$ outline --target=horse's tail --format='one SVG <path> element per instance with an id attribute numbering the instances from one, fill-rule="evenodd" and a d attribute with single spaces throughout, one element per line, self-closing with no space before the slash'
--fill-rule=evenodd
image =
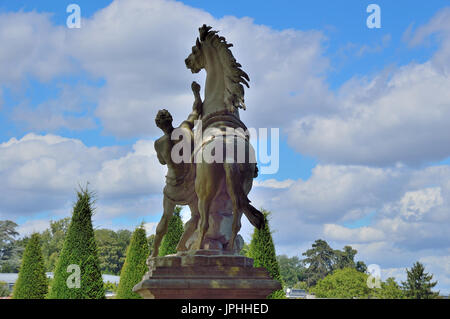
<path id="1" fill-rule="evenodd" d="M 263 228 L 265 225 L 265 220 L 264 216 L 260 211 L 250 204 L 250 201 L 244 191 L 242 186 L 244 181 L 242 174 L 239 168 L 240 165 L 236 163 L 224 163 L 224 168 L 225 170 L 227 187 L 229 194 L 232 199 L 236 203 L 237 209 L 242 210 L 250 222 L 253 226 L 259 229 Z"/>

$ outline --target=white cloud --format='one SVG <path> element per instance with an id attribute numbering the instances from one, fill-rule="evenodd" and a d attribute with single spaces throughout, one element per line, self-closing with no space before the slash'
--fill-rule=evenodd
<path id="1" fill-rule="evenodd" d="M 357 258 L 367 262 L 379 264 L 383 267 L 398 267 L 411 264 L 420 257 L 426 255 L 433 255 L 449 247 L 450 243 L 448 234 L 450 201 L 449 183 L 450 173 L 448 166 L 438 166 L 421 169 L 391 168 L 374 168 L 359 166 L 318 165 L 313 169 L 312 176 L 307 180 L 298 180 L 286 189 L 271 189 L 256 186 L 250 196 L 255 206 L 265 208 L 272 211 L 271 227 L 275 230 L 274 239 L 280 252 L 293 251 L 292 246 L 300 246 L 305 243 L 321 238 L 333 243 L 336 248 L 346 245 L 353 245 L 360 253 Z M 360 227 L 346 227 L 345 223 L 354 223 L 371 213 L 375 214 Z"/>
<path id="2" fill-rule="evenodd" d="M 275 179 L 269 179 L 267 180 L 261 181 L 255 180 L 253 184 L 256 187 L 264 187 L 277 189 L 281 189 L 290 187 L 291 185 L 295 183 L 295 181 L 290 179 L 279 181 Z"/>
<path id="3" fill-rule="evenodd" d="M 326 162 L 347 164 L 392 165 L 399 162 L 415 165 L 430 161 L 438 161 L 450 156 L 450 138 L 446 119 L 450 117 L 450 91 L 446 88 L 450 87 L 450 77 L 434 67 L 430 62 L 422 64 L 412 64 L 382 73 L 369 80 L 362 78 L 354 78 L 340 88 L 336 114 L 318 115 L 310 115 L 296 121 L 295 125 L 288 129 L 288 141 L 297 150 Z"/>
<path id="4" fill-rule="evenodd" d="M 438 48 L 431 59 L 420 64 L 412 62 L 403 66 L 395 67 L 390 66 L 370 77 L 364 76 L 356 76 L 342 85 L 337 92 L 335 101 L 335 111 L 324 114 L 309 114 L 301 118 L 295 118 L 295 124 L 288 128 L 288 142 L 298 151 L 327 163 L 390 166 L 400 163 L 416 165 L 443 160 L 450 156 L 450 138 L 447 120 L 450 116 L 450 48 L 450 28 L 448 22 L 450 15 L 450 8 L 443 8 L 430 21 L 413 32 L 409 28 L 409 44 L 414 45 L 422 44 L 433 35 L 437 35 Z"/>
<path id="5" fill-rule="evenodd" d="M 405 177 L 401 170 L 375 168 L 360 166 L 317 165 L 312 171 L 312 175 L 307 181 L 299 180 L 295 183 L 280 197 L 284 199 L 282 202 L 299 208 L 297 213 L 304 220 L 315 222 L 323 222 L 342 221 L 360 218 L 366 214 L 380 207 L 381 203 L 395 198 L 401 192 Z"/>
<path id="6" fill-rule="evenodd" d="M 31 106 L 29 102 L 25 101 L 15 106 L 12 112 L 12 120 L 24 125 L 27 130 L 34 131 L 32 130 L 51 132 L 63 128 L 75 131 L 80 131 L 95 128 L 96 124 L 93 118 L 92 112 L 94 108 L 93 106 L 97 98 L 95 88 L 83 85 L 78 85 L 70 86 L 66 84 L 62 85 L 57 85 L 59 96 L 53 99 L 49 99 L 35 106 Z"/>
<path id="7" fill-rule="evenodd" d="M 71 201 L 75 199 L 74 192 L 79 183 L 83 185 L 89 181 L 91 187 L 97 194 L 98 206 L 110 212 L 110 217 L 126 213 L 138 216 L 160 212 L 161 202 L 153 197 L 161 194 L 164 183 L 164 169 L 157 159 L 153 147 L 153 141 L 142 140 L 138 141 L 133 145 L 133 149 L 127 152 L 125 148 L 113 147 L 87 147 L 81 141 L 53 135 L 38 135 L 30 133 L 20 139 L 13 138 L 7 142 L 0 144 L 0 178 L 2 182 L 0 189 L 3 195 L 0 201 L 0 213 L 2 217 L 11 217 L 46 211 L 51 211 L 70 206 Z"/>
<path id="8" fill-rule="evenodd" d="M 424 214 L 425 214 L 435 207 L 443 204 L 440 187 L 436 187 L 434 188 L 428 188 L 421 190 L 412 192 L 408 192 L 404 195 L 400 201 L 401 205 L 401 214 L 408 219 L 413 218 L 420 220 Z"/>
<path id="9" fill-rule="evenodd" d="M 413 32 L 410 29 L 408 33 L 409 38 L 408 41 L 411 46 L 417 46 L 428 42 L 428 44 L 434 35 L 438 40 L 441 48 L 435 53 L 431 60 L 434 66 L 439 69 L 444 73 L 448 75 L 450 68 L 450 27 L 448 22 L 450 18 L 450 7 L 446 7 L 437 12 L 437 14 L 426 24 L 419 27 Z"/>
<path id="10" fill-rule="evenodd" d="M 101 170 L 94 176 L 93 184 L 105 197 L 124 197 L 129 196 L 134 197 L 147 195 L 150 193 L 156 193 L 161 191 L 164 184 L 164 170 L 157 160 L 155 151 L 153 149 L 153 141 L 146 141 L 140 140 L 133 147 L 133 151 L 122 157 L 108 160 L 101 164 Z"/>
<path id="11" fill-rule="evenodd" d="M 450 295 L 450 255 L 445 255 L 443 256 L 428 256 L 422 257 L 419 261 L 423 263 L 425 267 L 425 271 L 433 274 L 433 281 L 438 280 L 439 285 L 445 287 L 441 294 Z"/>
<path id="12" fill-rule="evenodd" d="M 383 240 L 384 236 L 383 232 L 378 229 L 371 227 L 366 226 L 354 229 L 349 228 L 334 224 L 325 224 L 323 232 L 326 237 L 336 241 L 347 242 L 352 242 L 356 243 L 361 242 L 370 242 Z"/>
<path id="13" fill-rule="evenodd" d="M 36 232 L 41 232 L 45 230 L 50 227 L 50 223 L 49 220 L 45 220 L 42 219 L 38 220 L 29 220 L 25 222 L 22 224 L 20 224 L 16 230 L 20 235 L 22 237 L 28 236 Z"/>
<path id="14" fill-rule="evenodd" d="M 42 81 L 47 81 L 56 76 L 73 70 L 73 66 L 67 54 L 65 27 L 55 27 L 50 21 L 48 14 L 42 14 L 34 12 L 0 13 L 0 41 L 3 45 L 0 55 L 0 84 L 8 86 L 15 86 L 25 79 L 25 77 L 30 75 L 35 77 Z"/>
<path id="15" fill-rule="evenodd" d="M 117 0 L 97 13 L 91 19 L 87 19 L 79 32 L 69 34 L 71 51 L 89 73 L 105 79 L 106 83 L 102 90 L 96 112 L 107 132 L 119 136 L 143 136 L 157 132 L 153 119 L 158 109 L 166 107 L 174 114 L 175 122 L 183 120 L 188 114 L 193 101 L 190 84 L 194 78 L 203 85 L 204 75 L 194 76 L 186 69 L 184 62 L 198 34 L 198 29 L 203 23 L 210 24 L 235 45 L 233 52 L 251 79 L 251 87 L 246 96 L 248 111 L 241 113 L 248 126 L 261 127 L 279 127 L 289 120 L 307 112 L 319 112 L 332 109 L 332 96 L 328 91 L 322 76 L 329 62 L 322 56 L 324 36 L 319 31 L 307 31 L 291 30 L 277 31 L 262 25 L 257 25 L 249 18 L 238 19 L 229 16 L 216 20 L 207 12 L 184 5 L 180 2 L 157 0 L 153 1 Z M 273 112 L 275 105 L 283 105 L 284 112 Z"/>
<path id="16" fill-rule="evenodd" d="M 149 236 L 156 233 L 156 228 L 158 224 L 157 222 L 147 222 L 149 223 L 144 223 L 144 227 L 146 231 L 146 235 Z"/>

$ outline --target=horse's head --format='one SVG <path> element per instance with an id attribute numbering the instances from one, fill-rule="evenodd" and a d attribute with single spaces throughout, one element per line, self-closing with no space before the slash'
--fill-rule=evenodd
<path id="1" fill-rule="evenodd" d="M 249 87 L 248 83 L 249 79 L 248 75 L 241 69 L 241 65 L 237 62 L 229 48 L 233 46 L 231 43 L 227 43 L 225 38 L 217 35 L 218 31 L 210 30 L 213 28 L 204 24 L 199 30 L 199 36 L 196 40 L 196 44 L 192 48 L 192 52 L 185 60 L 186 66 L 192 73 L 196 73 L 205 68 L 207 71 L 207 84 L 208 84 L 208 71 L 215 74 L 210 79 L 217 82 L 222 81 L 221 85 L 211 84 L 209 86 L 215 90 L 219 87 L 222 87 L 224 91 L 223 96 L 223 102 L 225 107 L 232 112 L 239 108 L 245 109 L 244 96 L 244 89 L 241 83 Z M 205 96 L 208 95 L 207 89 L 208 85 L 205 86 Z"/>
<path id="2" fill-rule="evenodd" d="M 202 51 L 202 46 L 199 40 L 199 38 L 197 38 L 196 43 L 196 45 L 192 47 L 192 52 L 185 60 L 186 67 L 191 70 L 192 73 L 197 73 L 202 69 L 205 67 L 205 59 L 204 55 Z"/>

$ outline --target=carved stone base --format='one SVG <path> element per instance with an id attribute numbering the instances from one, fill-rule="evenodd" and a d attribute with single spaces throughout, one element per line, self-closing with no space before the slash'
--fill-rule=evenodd
<path id="1" fill-rule="evenodd" d="M 149 270 L 141 281 L 132 289 L 146 299 L 263 299 L 276 290 L 281 289 L 280 283 L 272 279 L 265 268 L 254 268 L 252 259 L 242 256 L 224 253 L 220 251 L 203 250 L 180 253 L 163 257 L 152 257 L 148 259 Z"/>

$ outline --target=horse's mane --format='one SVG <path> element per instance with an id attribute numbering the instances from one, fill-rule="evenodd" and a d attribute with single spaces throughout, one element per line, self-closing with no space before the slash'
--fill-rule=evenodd
<path id="1" fill-rule="evenodd" d="M 224 98 L 224 102 L 227 108 L 232 112 L 234 112 L 235 108 L 241 108 L 246 109 L 244 98 L 244 88 L 241 83 L 242 83 L 249 87 L 248 81 L 250 81 L 249 77 L 241 68 L 241 64 L 237 63 L 237 62 L 229 48 L 233 46 L 233 44 L 227 42 L 225 38 L 217 35 L 218 31 L 210 30 L 213 28 L 204 24 L 199 30 L 200 32 L 200 42 L 209 42 L 212 46 L 216 48 L 223 67 L 225 87 Z M 197 40 L 197 47 L 201 48 L 201 44 Z"/>

